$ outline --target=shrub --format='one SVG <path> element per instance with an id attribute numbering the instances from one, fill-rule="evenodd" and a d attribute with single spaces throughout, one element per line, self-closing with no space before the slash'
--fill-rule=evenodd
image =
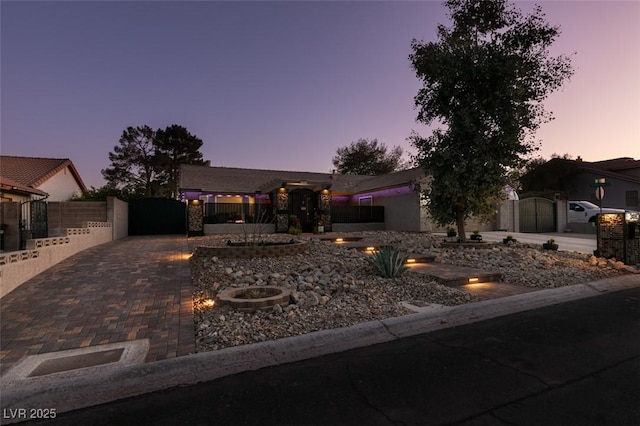
<path id="1" fill-rule="evenodd" d="M 405 255 L 401 255 L 399 251 L 387 247 L 383 247 L 378 251 L 372 253 L 371 256 L 367 257 L 367 261 L 372 265 L 377 275 L 387 278 L 394 278 L 403 274 L 407 269 L 406 265 L 405 265 L 407 257 Z"/>

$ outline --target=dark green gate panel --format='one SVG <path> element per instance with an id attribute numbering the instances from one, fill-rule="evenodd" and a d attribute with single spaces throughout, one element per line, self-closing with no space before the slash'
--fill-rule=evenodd
<path id="1" fill-rule="evenodd" d="M 534 197 L 519 200 L 519 220 L 520 232 L 541 233 L 556 231 L 556 209 L 555 202 L 544 198 Z"/>
<path id="2" fill-rule="evenodd" d="M 135 200 L 129 202 L 129 235 L 156 235 L 179 234 L 186 234 L 186 207 L 184 203 L 173 199 L 157 198 L 146 198 L 148 199 Z"/>

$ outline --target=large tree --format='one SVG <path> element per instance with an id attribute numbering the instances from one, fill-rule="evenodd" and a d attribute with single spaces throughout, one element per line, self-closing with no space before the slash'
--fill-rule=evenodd
<path id="1" fill-rule="evenodd" d="M 343 174 L 368 175 L 377 175 L 386 174 L 406 168 L 406 164 L 402 159 L 403 151 L 401 147 L 395 145 L 389 153 L 387 146 L 376 139 L 359 139 L 348 146 L 342 147 L 337 149 L 336 154 L 332 161 L 338 173 Z"/>
<path id="2" fill-rule="evenodd" d="M 157 168 L 155 140 L 155 131 L 145 124 L 144 126 L 128 127 L 122 134 L 119 140 L 119 145 L 114 146 L 114 151 L 108 154 L 111 166 L 102 170 L 103 176 L 110 187 L 121 189 L 130 193 L 141 193 L 147 196 L 153 195 L 153 184 L 157 177 Z"/>
<path id="3" fill-rule="evenodd" d="M 133 195 L 177 197 L 177 190 L 180 164 L 203 164 L 202 154 L 199 150 L 202 145 L 202 140 L 188 132 L 186 128 L 174 124 L 163 129 L 153 130 L 149 126 L 129 127 L 123 132 L 118 145 L 114 147 L 114 151 L 109 153 L 111 166 L 101 171 L 107 182 L 107 186 Z"/>
<path id="4" fill-rule="evenodd" d="M 430 215 L 441 225 L 456 223 L 460 237 L 465 239 L 464 220 L 472 215 L 487 215 L 493 212 L 507 182 L 507 170 L 521 166 L 528 156 L 539 148 L 532 136 L 541 124 L 552 119 L 542 105 L 548 94 L 558 89 L 573 73 L 569 56 L 551 56 L 548 50 L 559 34 L 559 28 L 548 24 L 540 7 L 536 6 L 531 14 L 526 16 L 503 0 L 449 0 L 445 2 L 453 26 L 438 25 L 437 40 L 429 43 L 413 40 L 411 46 L 413 53 L 408 57 L 423 86 L 414 99 L 418 112 L 418 121 L 429 125 L 435 122 L 444 126 L 433 131 L 432 136 L 424 137 L 414 134 L 410 139 L 418 151 L 415 159 L 434 179 L 423 192 Z"/>
<path id="5" fill-rule="evenodd" d="M 189 132 L 185 127 L 174 124 L 156 132 L 156 155 L 161 171 L 161 176 L 163 180 L 163 186 L 166 190 L 171 198 L 176 198 L 178 188 L 180 164 L 204 164 L 202 153 L 199 151 L 203 144 L 203 141 Z"/>

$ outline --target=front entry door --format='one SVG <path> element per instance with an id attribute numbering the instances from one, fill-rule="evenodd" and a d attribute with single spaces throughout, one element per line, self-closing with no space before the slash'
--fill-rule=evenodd
<path id="1" fill-rule="evenodd" d="M 317 196 L 315 192 L 309 189 L 298 189 L 290 192 L 289 201 L 290 199 L 290 214 L 297 216 L 301 224 L 303 232 L 312 232 L 314 225 L 314 216 L 317 209 Z"/>

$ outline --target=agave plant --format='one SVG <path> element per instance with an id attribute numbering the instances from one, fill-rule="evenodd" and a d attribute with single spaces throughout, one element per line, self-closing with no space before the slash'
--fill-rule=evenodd
<path id="1" fill-rule="evenodd" d="M 380 250 L 373 253 L 368 257 L 366 259 L 374 268 L 377 274 L 386 278 L 394 278 L 403 274 L 408 269 L 405 265 L 407 257 L 405 255 L 401 255 L 400 252 L 389 247 L 382 247 Z"/>

